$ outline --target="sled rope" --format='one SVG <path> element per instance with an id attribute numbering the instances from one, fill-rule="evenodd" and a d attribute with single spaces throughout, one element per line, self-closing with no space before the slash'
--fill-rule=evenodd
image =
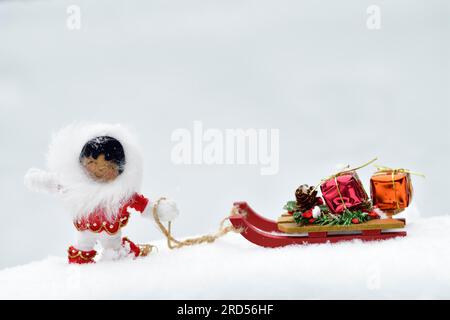
<path id="1" fill-rule="evenodd" d="M 219 229 L 216 233 L 204 235 L 199 237 L 186 239 L 182 241 L 176 239 L 172 236 L 171 229 L 171 223 L 169 220 L 167 228 L 163 225 L 157 213 L 157 209 L 161 201 L 167 198 L 162 197 L 158 199 L 153 207 L 152 212 L 155 221 L 157 225 L 166 238 L 167 240 L 167 244 L 170 249 L 175 249 L 187 246 L 191 246 L 203 243 L 212 243 L 221 237 L 231 232 L 241 233 L 244 230 L 241 228 L 236 228 L 232 225 L 224 226 L 225 222 L 229 219 L 229 217 L 234 215 L 239 214 L 237 208 L 233 207 L 230 216 L 226 217 L 221 221 Z"/>

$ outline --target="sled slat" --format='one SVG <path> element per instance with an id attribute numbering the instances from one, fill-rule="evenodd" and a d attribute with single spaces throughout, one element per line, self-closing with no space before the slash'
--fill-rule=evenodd
<path id="1" fill-rule="evenodd" d="M 323 238 L 327 237 L 327 232 L 309 232 L 308 235 L 309 237 L 314 238 Z"/>
<path id="2" fill-rule="evenodd" d="M 375 229 L 371 230 L 362 230 L 362 234 L 365 235 L 369 236 L 373 235 L 377 235 L 381 234 L 381 230 L 379 229 Z"/>
<path id="3" fill-rule="evenodd" d="M 290 223 L 294 222 L 294 219 L 292 215 L 286 214 L 284 214 L 280 217 L 279 217 L 277 222 L 280 223 Z"/>
<path id="4" fill-rule="evenodd" d="M 353 231 L 376 230 L 382 230 L 404 228 L 405 225 L 403 221 L 395 219 L 375 219 L 364 223 L 348 225 L 344 226 L 343 225 L 327 226 L 314 225 L 302 226 L 297 225 L 291 216 L 290 221 L 285 217 L 281 217 L 278 221 L 278 229 L 283 232 L 288 233 L 302 233 L 323 232 L 346 231 Z M 366 234 L 371 234 L 374 232 L 369 232 Z"/>

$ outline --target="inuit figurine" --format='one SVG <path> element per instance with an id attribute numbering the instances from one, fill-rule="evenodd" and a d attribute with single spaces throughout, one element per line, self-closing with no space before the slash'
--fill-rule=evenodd
<path id="1" fill-rule="evenodd" d="M 98 124 L 73 124 L 59 131 L 53 138 L 47 154 L 47 171 L 34 168 L 30 169 L 25 176 L 25 184 L 30 190 L 55 194 L 59 196 L 71 214 L 76 231 L 76 241 L 68 250 L 69 263 L 81 264 L 94 263 L 97 253 L 94 247 L 98 241 L 102 247 L 102 258 L 114 260 L 129 256 L 134 257 L 142 256 L 148 253 L 142 246 L 137 245 L 127 238 L 122 236 L 122 228 L 127 225 L 130 215 L 130 208 L 138 211 L 145 217 L 153 218 L 154 203 L 139 193 L 143 171 L 143 163 L 141 151 L 134 136 L 122 125 Z M 161 200 L 155 212 L 161 221 L 172 221 L 179 213 L 175 203 L 168 200 Z"/>

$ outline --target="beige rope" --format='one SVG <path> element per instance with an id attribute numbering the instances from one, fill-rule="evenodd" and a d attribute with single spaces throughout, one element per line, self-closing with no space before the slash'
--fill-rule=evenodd
<path id="1" fill-rule="evenodd" d="M 167 198 L 162 197 L 158 199 L 153 207 L 152 213 L 155 221 L 161 231 L 167 239 L 167 244 L 170 249 L 173 249 L 205 243 L 211 243 L 215 241 L 219 238 L 231 232 L 239 233 L 243 231 L 241 228 L 238 229 L 231 225 L 227 226 L 224 226 L 225 222 L 229 219 L 229 217 L 239 213 L 237 208 L 233 207 L 230 216 L 226 217 L 221 221 L 219 229 L 216 233 L 204 235 L 196 238 L 191 238 L 180 241 L 174 238 L 171 233 L 171 223 L 169 220 L 167 228 L 163 225 L 157 213 L 157 209 L 161 201 Z"/>

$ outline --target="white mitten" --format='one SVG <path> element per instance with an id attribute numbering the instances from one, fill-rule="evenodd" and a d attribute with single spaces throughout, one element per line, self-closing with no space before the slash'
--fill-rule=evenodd
<path id="1" fill-rule="evenodd" d="M 158 205 L 156 213 L 161 221 L 166 222 L 174 220 L 179 214 L 179 212 L 176 204 L 173 200 L 169 200 L 167 199 L 165 200 L 161 200 Z M 156 202 L 151 202 L 146 207 L 143 215 L 147 217 L 149 217 L 153 218 L 153 208 L 156 204 Z"/>
<path id="2" fill-rule="evenodd" d="M 62 192 L 62 188 L 58 181 L 57 175 L 54 173 L 47 172 L 43 170 L 35 168 L 30 168 L 24 177 L 24 183 L 26 187 L 32 191 L 39 192 L 51 193 L 55 193 Z"/>

